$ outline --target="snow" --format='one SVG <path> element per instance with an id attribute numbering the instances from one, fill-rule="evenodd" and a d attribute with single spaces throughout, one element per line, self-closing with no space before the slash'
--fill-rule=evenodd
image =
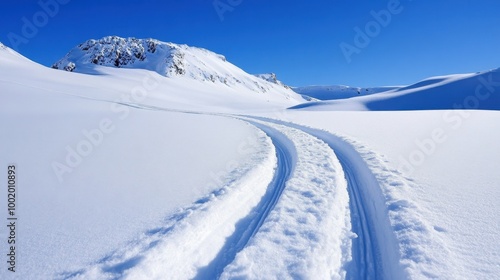
<path id="1" fill-rule="evenodd" d="M 160 75 L 172 78 L 182 78 L 220 85 L 233 88 L 261 93 L 275 92 L 283 95 L 288 98 L 293 98 L 303 101 L 300 97 L 276 79 L 266 79 L 262 76 L 258 77 L 245 73 L 243 70 L 228 62 L 224 56 L 212 52 L 205 49 L 170 43 L 163 42 L 153 39 L 122 38 L 115 36 L 109 36 L 96 40 L 92 39 L 85 42 L 72 49 L 66 56 L 54 64 L 52 68 L 83 73 L 99 74 L 99 65 L 111 67 L 137 69 L 144 69 L 156 72 Z"/>
<path id="2" fill-rule="evenodd" d="M 402 88 L 400 86 L 375 87 L 369 88 L 353 87 L 341 85 L 334 86 L 312 86 L 298 87 L 292 88 L 294 91 L 304 96 L 307 96 L 315 99 L 322 100 L 332 100 L 343 99 L 360 96 L 364 96 L 387 91 Z"/>
<path id="3" fill-rule="evenodd" d="M 0 159 L 2 167 L 15 163 L 18 170 L 17 272 L 11 273 L 5 267 L 5 256 L 0 271 L 0 279 L 163 279 L 167 278 L 222 279 L 246 278 L 314 279 L 491 279 L 500 274 L 499 216 L 500 176 L 498 172 L 500 132 L 498 69 L 470 74 L 433 77 L 405 87 L 397 87 L 363 96 L 353 96 L 355 88 L 335 86 L 306 88 L 314 98 L 331 99 L 324 91 L 335 93 L 335 100 L 307 102 L 297 94 L 279 84 L 272 74 L 251 76 L 211 51 L 159 41 L 106 37 L 86 43 L 100 46 L 95 52 L 81 53 L 79 47 L 68 54 L 62 64 L 75 63 L 73 72 L 42 67 L 0 44 L 0 129 Z M 123 60 L 124 64 L 117 68 L 105 59 L 101 65 L 85 63 L 93 54 L 102 53 L 111 60 L 115 47 L 125 52 L 141 51 L 147 57 L 141 61 Z M 168 72 L 173 63 L 185 65 L 184 74 Z M 157 42 L 155 56 L 142 49 L 148 42 Z M 210 73 L 244 82 L 226 83 L 218 78 L 212 81 Z M 163 64 L 172 52 L 179 57 Z M 7 240 L 7 233 L 0 230 L 0 240 Z M 5 182 L 5 170 L 0 177 Z"/>
<path id="4" fill-rule="evenodd" d="M 0 126 L 3 132 L 0 136 L 2 164 L 16 163 L 19 171 L 19 268 L 15 277 L 30 278 L 34 275 L 41 278 L 53 278 L 54 274 L 79 269 L 128 243 L 145 231 L 154 227 L 180 207 L 190 204 L 234 179 L 230 172 L 258 164 L 251 155 L 264 153 L 266 148 L 259 143 L 260 132 L 235 120 L 213 116 L 189 115 L 177 113 L 135 109 L 125 106 L 116 107 L 111 103 L 65 95 L 77 91 L 82 94 L 90 86 L 80 88 L 80 84 L 67 79 L 67 75 L 79 75 L 44 68 L 10 55 L 3 55 L 1 64 L 3 76 L 0 78 L 3 90 L 0 94 Z M 54 161 L 66 165 L 67 147 L 77 151 L 77 145 L 89 140 L 82 131 L 95 131 L 103 120 L 111 120 L 115 130 L 105 134 L 100 144 L 92 146 L 93 151 L 68 173 L 63 173 L 61 183 L 53 169 Z M 128 91 L 115 93 L 104 86 L 94 88 L 93 95 L 118 96 Z M 6 279 L 8 271 L 2 268 L 0 278 Z M 1 231 L 1 238 L 6 241 L 6 231 Z M 100 84 L 93 80 L 95 86 Z"/>
<path id="5" fill-rule="evenodd" d="M 111 278 L 138 279 L 162 279 L 166 275 L 172 275 L 185 279 L 194 277 L 198 267 L 206 265 L 213 259 L 224 244 L 224 240 L 235 231 L 235 225 L 237 221 L 248 214 L 261 198 L 272 178 L 276 160 L 273 148 L 269 140 L 264 134 L 260 132 L 258 142 L 263 145 L 263 151 L 251 155 L 251 163 L 236 169 L 230 173 L 231 180 L 190 206 L 174 213 L 160 226 L 147 231 L 137 239 L 105 258 L 98 261 L 89 267 L 63 276 L 76 279 L 102 279 Z M 132 265 L 134 270 L 127 271 Z"/>
<path id="6" fill-rule="evenodd" d="M 230 173 L 247 165 L 255 165 L 247 155 L 261 152 L 261 147 L 252 144 L 258 132 L 229 120 L 195 116 L 187 117 L 172 113 L 135 112 L 126 123 L 117 123 L 115 131 L 71 172 L 63 175 L 64 180 L 61 184 L 51 166 L 54 161 L 65 163 L 67 145 L 74 146 L 84 138 L 79 127 L 93 128 L 96 118 L 88 119 L 88 115 L 96 114 L 91 110 L 72 113 L 52 113 L 18 116 L 14 122 L 2 113 L 0 126 L 13 134 L 2 134 L 0 141 L 10 149 L 2 151 L 2 159 L 16 162 L 20 175 L 19 200 L 20 246 L 22 262 L 18 274 L 21 278 L 27 278 L 34 273 L 43 278 L 52 278 L 51 274 L 81 267 L 120 247 L 146 229 L 154 227 L 171 212 L 214 190 L 222 183 L 232 179 Z M 21 141 L 24 145 L 15 145 Z"/>
<path id="7" fill-rule="evenodd" d="M 327 111 L 334 110 L 358 110 L 381 111 L 408 110 L 448 110 L 452 109 L 487 110 L 500 110 L 500 104 L 500 68 L 487 71 L 470 74 L 464 74 L 434 77 L 424 80 L 412 85 L 374 94 L 328 101 L 310 102 L 292 107 L 295 109 Z"/>
<path id="8" fill-rule="evenodd" d="M 313 127 L 320 127 L 344 138 L 353 145 L 368 164 L 383 192 L 393 230 L 398 238 L 401 255 L 401 263 L 411 278 L 419 279 L 428 278 L 458 279 L 483 278 L 500 273 L 499 266 L 500 260 L 498 240 L 499 223 L 497 201 L 500 197 L 498 185 L 500 177 L 496 171 L 500 154 L 496 144 L 500 139 L 500 135 L 496 128 L 500 122 L 500 114 L 496 111 L 412 111 L 408 112 L 289 112 L 281 118 Z M 425 154 L 417 143 L 430 139 L 435 129 L 444 129 L 446 137 L 445 143 L 434 142 L 436 146 L 433 153 Z M 451 114 L 469 116 L 463 119 L 462 125 L 458 127 L 444 121 L 442 117 Z M 423 154 L 423 162 L 416 162 L 412 166 L 408 166 L 409 156 L 421 153 Z"/>
<path id="9" fill-rule="evenodd" d="M 236 278 L 259 279 L 266 278 L 281 279 L 320 278 L 342 279 L 345 275 L 344 265 L 350 260 L 350 221 L 348 206 L 347 184 L 339 162 L 331 149 L 323 142 L 299 130 L 272 124 L 266 125 L 282 133 L 293 143 L 296 160 L 293 175 L 288 179 L 278 202 L 252 240 L 236 257 L 235 261 L 226 267 L 220 279 L 232 279 Z M 276 131 L 267 130 L 271 137 L 275 137 Z"/>

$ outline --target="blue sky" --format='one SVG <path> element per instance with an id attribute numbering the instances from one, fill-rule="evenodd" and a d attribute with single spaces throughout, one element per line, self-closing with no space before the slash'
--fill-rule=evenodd
<path id="1" fill-rule="evenodd" d="M 500 0 L 438 0 L 434 1 L 416 0 L 376 0 L 368 1 L 334 0 L 285 1 L 271 0 L 145 0 L 98 1 L 90 0 L 40 0 L 41 3 L 51 3 L 49 11 L 58 10 L 49 15 L 37 1 L 17 0 L 3 0 L 0 15 L 0 41 L 36 62 L 49 66 L 67 53 L 71 48 L 88 39 L 112 35 L 126 37 L 151 38 L 206 48 L 226 56 L 229 61 L 250 73 L 275 72 L 282 81 L 292 86 L 343 84 L 355 86 L 370 86 L 408 84 L 430 76 L 447 74 L 472 72 L 500 67 Z M 23 28 L 27 21 L 35 26 L 36 32 Z"/>

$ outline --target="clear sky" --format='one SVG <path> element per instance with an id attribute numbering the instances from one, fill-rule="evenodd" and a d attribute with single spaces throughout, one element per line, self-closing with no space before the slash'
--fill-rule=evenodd
<path id="1" fill-rule="evenodd" d="M 430 76 L 472 72 L 500 67 L 500 0 L 357 0 L 317 0 L 299 1 L 265 0 L 112 0 L 107 1 L 81 0 L 2 0 L 0 15 L 0 41 L 36 62 L 49 66 L 62 57 L 73 47 L 91 38 L 96 39 L 110 35 L 141 38 L 154 38 L 164 41 L 203 47 L 226 56 L 229 61 L 250 73 L 275 72 L 280 80 L 292 86 L 341 84 L 356 86 L 369 86 L 409 84 Z M 47 3 L 44 8 L 38 3 Z"/>

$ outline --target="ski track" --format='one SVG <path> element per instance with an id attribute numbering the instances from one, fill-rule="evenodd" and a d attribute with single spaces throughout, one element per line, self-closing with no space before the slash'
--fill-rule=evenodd
<path id="1" fill-rule="evenodd" d="M 230 236 L 226 236 L 224 245 L 216 250 L 209 249 L 219 253 L 204 267 L 201 262 L 196 263 L 192 258 L 186 256 L 181 270 L 177 268 L 177 272 L 171 268 L 181 261 L 177 260 L 168 265 L 169 269 L 164 268 L 157 270 L 152 266 L 161 266 L 156 258 L 164 259 L 159 256 L 166 252 L 169 244 L 182 242 L 179 236 L 184 235 L 192 236 L 191 231 L 199 231 L 196 227 L 196 221 L 203 219 L 196 216 L 207 216 L 206 213 L 218 216 L 217 206 L 212 206 L 214 200 L 220 200 L 225 203 L 227 208 L 236 201 L 229 201 L 223 196 L 228 192 L 234 191 L 234 186 L 239 184 L 235 179 L 228 183 L 230 187 L 226 186 L 197 201 L 192 205 L 179 211 L 167 219 L 165 225 L 145 232 L 139 239 L 132 242 L 122 249 L 112 253 L 86 268 L 77 271 L 60 273 L 57 278 L 62 279 L 166 279 L 186 278 L 201 279 L 218 279 L 223 270 L 246 245 L 249 240 L 256 234 L 268 215 L 277 203 L 294 168 L 297 157 L 293 143 L 283 134 L 277 130 L 259 123 L 246 120 L 245 122 L 249 123 L 266 133 L 276 152 L 277 162 L 273 178 L 259 204 L 253 208 L 249 214 L 238 221 L 234 221 L 234 230 Z M 220 227 L 228 228 L 232 226 L 231 222 L 214 227 L 210 230 L 206 230 L 213 225 L 203 224 L 205 231 L 213 232 L 212 235 L 220 235 L 220 239 L 225 238 Z M 231 178 L 242 176 L 250 177 L 260 175 L 254 171 L 252 175 L 232 173 Z M 190 239 L 185 239 L 183 243 L 190 243 Z M 268 164 L 263 166 L 269 168 Z M 172 238 L 172 242 L 167 241 Z"/>
<path id="2" fill-rule="evenodd" d="M 409 278 L 401 266 L 398 244 L 390 222 L 385 200 L 376 177 L 356 149 L 346 140 L 325 131 L 272 119 L 248 116 L 220 115 L 242 120 L 254 126 L 266 134 L 262 142 L 274 151 L 274 161 L 267 158 L 256 169 L 230 175 L 233 179 L 224 186 L 166 219 L 165 224 L 146 232 L 136 240 L 81 270 L 61 273 L 57 278 L 62 279 L 176 279 L 180 278 L 207 279 L 257 278 L 266 277 L 285 279 L 399 279 Z M 250 177 L 269 173 L 269 169 L 275 170 L 269 183 L 265 184 L 266 178 L 255 182 L 262 187 L 261 193 L 248 189 Z M 231 216 L 232 204 L 238 204 L 250 190 L 252 199 L 245 201 L 246 208 Z M 149 106 L 123 104 L 141 109 L 168 111 L 172 110 Z M 300 210 L 315 216 L 314 222 L 299 216 Z M 179 112 L 191 114 L 205 114 L 197 112 Z M 214 243 L 204 247 L 203 242 Z M 300 227 L 307 228 L 300 233 Z M 304 161 L 304 154 L 309 157 Z"/>
<path id="3" fill-rule="evenodd" d="M 345 266 L 350 260 L 350 251 L 352 234 L 350 230 L 350 221 L 348 201 L 347 185 L 342 168 L 332 149 L 325 143 L 319 139 L 298 129 L 269 122 L 264 122 L 266 126 L 274 128 L 287 136 L 294 144 L 297 151 L 297 159 L 296 168 L 291 179 L 286 183 L 286 187 L 281 198 L 260 229 L 248 244 L 224 270 L 221 279 L 343 279 L 345 275 Z"/>
<path id="4" fill-rule="evenodd" d="M 384 198 L 377 180 L 360 155 L 349 143 L 338 137 L 325 131 L 295 124 L 266 118 L 254 117 L 257 119 L 296 128 L 316 137 L 327 143 L 337 156 L 341 164 L 348 182 L 348 190 L 350 199 L 349 203 L 351 214 L 352 230 L 357 236 L 352 242 L 352 261 L 347 267 L 346 279 L 403 279 L 407 278 L 399 263 L 399 249 L 390 223 Z"/>
<path id="5" fill-rule="evenodd" d="M 438 278 L 449 279 L 463 279 L 462 275 L 452 268 L 458 266 L 453 259 L 452 252 L 435 232 L 434 226 L 424 219 L 427 214 L 414 203 L 408 199 L 408 191 L 419 189 L 419 185 L 410 178 L 405 177 L 397 170 L 390 167 L 389 162 L 382 156 L 357 141 L 322 130 L 283 121 L 259 117 L 254 118 L 294 127 L 315 136 L 324 141 L 333 149 L 340 160 L 349 183 L 349 191 L 353 231 L 359 235 L 353 242 L 353 260 L 348 269 L 347 279 L 434 279 Z"/>

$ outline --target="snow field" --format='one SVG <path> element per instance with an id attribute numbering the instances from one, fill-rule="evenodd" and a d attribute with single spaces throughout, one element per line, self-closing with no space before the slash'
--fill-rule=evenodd
<path id="1" fill-rule="evenodd" d="M 187 60 L 192 72 L 188 76 L 168 78 L 144 69 L 118 69 L 94 65 L 87 74 L 65 72 L 43 67 L 0 45 L 0 128 L 8 133 L 0 133 L 0 158 L 4 166 L 13 162 L 19 167 L 19 269 L 15 276 L 21 279 L 180 279 L 257 278 L 304 279 L 493 279 L 500 274 L 499 220 L 500 176 L 498 170 L 500 131 L 499 99 L 500 70 L 430 78 L 409 86 L 371 95 L 333 101 L 305 103 L 295 107 L 303 110 L 282 110 L 304 101 L 286 89 L 258 81 L 206 51 L 193 49 Z M 104 119 L 113 119 L 114 131 L 107 129 L 90 154 L 59 182 L 50 165 L 55 161 L 64 162 L 68 152 L 65 147 L 76 147 L 87 138 L 84 131 L 94 131 Z M 247 119 L 254 127 L 219 114 L 223 113 L 260 114 L 311 126 L 307 127 L 271 120 L 258 122 Z M 220 71 L 248 84 L 201 81 Z M 445 132 L 442 139 L 423 150 L 422 140 L 432 139 L 437 128 Z M 412 164 L 410 175 L 400 161 L 417 153 L 421 154 L 420 161 Z M 242 145 L 255 136 L 257 144 L 240 153 Z M 206 62 L 211 66 L 207 71 L 196 68 Z M 11 276 L 0 270 L 0 280 Z M 362 112 L 342 112 L 333 110 L 366 110 Z M 331 94 L 336 88 L 325 87 Z M 400 112 L 393 110 L 422 110 Z"/>

